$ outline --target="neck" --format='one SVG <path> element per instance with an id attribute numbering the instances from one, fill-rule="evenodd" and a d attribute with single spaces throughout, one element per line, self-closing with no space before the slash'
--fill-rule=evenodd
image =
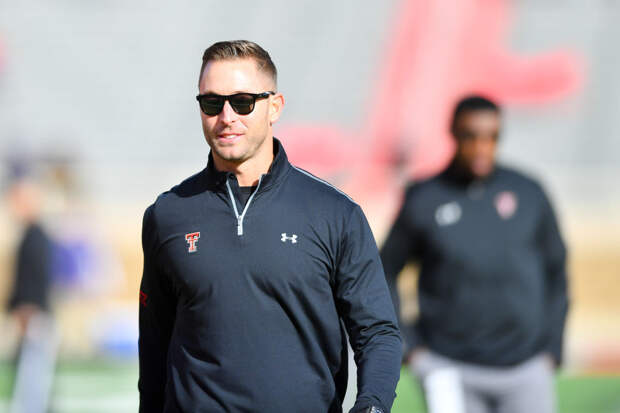
<path id="1" fill-rule="evenodd" d="M 493 173 L 495 169 L 495 164 L 491 171 L 487 174 L 483 175 L 476 175 L 465 165 L 457 158 L 454 158 L 449 168 L 452 172 L 452 175 L 457 177 L 461 181 L 467 182 L 476 181 L 483 181 L 490 177 Z"/>
<path id="2" fill-rule="evenodd" d="M 266 174 L 269 170 L 274 159 L 273 148 L 273 143 L 269 143 L 251 158 L 238 162 L 230 161 L 220 158 L 217 154 L 213 153 L 213 159 L 216 169 L 220 171 L 230 172 L 234 173 L 240 186 L 244 187 L 257 185 L 261 175 Z"/>

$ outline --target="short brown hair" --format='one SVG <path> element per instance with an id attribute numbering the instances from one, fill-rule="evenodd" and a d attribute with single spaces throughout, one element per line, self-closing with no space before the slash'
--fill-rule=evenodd
<path id="1" fill-rule="evenodd" d="M 215 43 L 205 50 L 202 60 L 202 64 L 199 76 L 199 84 L 206 65 L 211 61 L 251 58 L 256 61 L 259 70 L 264 72 L 272 78 L 275 86 L 277 86 L 277 70 L 268 52 L 256 43 L 246 40 L 235 40 L 233 41 L 223 41 Z"/>

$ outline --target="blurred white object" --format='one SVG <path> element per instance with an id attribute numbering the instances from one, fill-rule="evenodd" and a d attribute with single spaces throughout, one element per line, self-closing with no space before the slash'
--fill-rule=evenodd
<path id="1" fill-rule="evenodd" d="M 443 367 L 430 372 L 424 379 L 424 385 L 427 405 L 429 413 L 465 413 L 464 393 L 461 378 L 457 369 L 450 367 Z"/>

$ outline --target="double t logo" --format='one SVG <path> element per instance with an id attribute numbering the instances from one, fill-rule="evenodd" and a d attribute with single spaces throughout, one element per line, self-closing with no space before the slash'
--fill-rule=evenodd
<path id="1" fill-rule="evenodd" d="M 188 250 L 189 254 L 197 251 L 197 242 L 200 237 L 200 232 L 192 232 L 194 233 L 189 233 L 185 235 L 186 242 L 189 244 Z"/>

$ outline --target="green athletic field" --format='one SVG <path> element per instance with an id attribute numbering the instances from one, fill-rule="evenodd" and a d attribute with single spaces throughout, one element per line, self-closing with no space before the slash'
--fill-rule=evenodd
<path id="1" fill-rule="evenodd" d="M 133 362 L 129 363 L 96 361 L 70 362 L 60 362 L 57 370 L 53 398 L 53 413 L 110 412 L 121 413 L 137 411 L 137 364 Z M 562 376 L 556 381 L 560 400 L 559 407 L 560 413 L 620 413 L 620 375 L 615 377 L 585 376 Z M 425 412 L 419 389 L 407 372 L 403 370 L 397 392 L 398 396 L 392 411 L 396 413 L 420 413 Z M 0 412 L 6 412 L 12 373 L 10 366 L 6 363 L 0 363 Z"/>

